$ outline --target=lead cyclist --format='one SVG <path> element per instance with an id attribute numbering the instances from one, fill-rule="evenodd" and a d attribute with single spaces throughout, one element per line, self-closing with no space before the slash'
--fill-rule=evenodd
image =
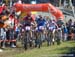
<path id="1" fill-rule="evenodd" d="M 24 33 L 24 48 L 27 49 L 29 43 L 30 48 L 31 46 L 32 48 L 32 37 L 33 39 L 32 32 L 32 26 L 33 28 L 32 24 L 33 26 L 35 22 L 35 19 L 33 18 L 31 13 L 28 13 L 24 18 L 24 26 L 23 26 L 25 30 Z"/>

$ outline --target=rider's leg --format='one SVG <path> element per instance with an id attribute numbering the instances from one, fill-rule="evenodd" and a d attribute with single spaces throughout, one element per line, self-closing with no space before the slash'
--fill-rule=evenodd
<path id="1" fill-rule="evenodd" d="M 50 39 L 51 41 L 50 36 L 50 32 L 48 30 L 47 35 L 47 46 L 51 45 L 50 44 Z"/>
<path id="2" fill-rule="evenodd" d="M 25 31 L 24 33 L 23 37 L 24 35 L 23 39 L 24 43 L 23 41 L 25 50 L 29 49 L 28 48 L 27 44 L 28 46 L 27 39 L 26 35 L 27 36 L 26 32 Z"/>
<path id="3" fill-rule="evenodd" d="M 62 35 L 62 29 L 60 32 L 61 43 L 63 39 L 61 38 L 63 38 Z"/>
<path id="4" fill-rule="evenodd" d="M 35 47 L 37 47 L 38 43 L 38 32 L 34 33 L 36 34 L 35 43 Z"/>
<path id="5" fill-rule="evenodd" d="M 54 46 L 55 38 L 55 28 L 52 33 L 52 38 L 53 36 L 52 42 L 53 40 L 53 44 Z"/>
<path id="6" fill-rule="evenodd" d="M 40 40 L 40 44 L 42 47 L 43 37 L 43 32 L 40 32 L 40 38 L 39 42 Z"/>
<path id="7" fill-rule="evenodd" d="M 33 35 L 32 31 L 30 31 L 30 47 L 32 47 L 32 45 Z"/>

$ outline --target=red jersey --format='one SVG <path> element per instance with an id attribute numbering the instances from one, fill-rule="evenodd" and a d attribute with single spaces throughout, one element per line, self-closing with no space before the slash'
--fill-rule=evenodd
<path id="1" fill-rule="evenodd" d="M 32 15 L 30 16 L 25 16 L 24 19 L 25 21 L 30 20 L 32 23 L 35 19 L 36 18 Z"/>

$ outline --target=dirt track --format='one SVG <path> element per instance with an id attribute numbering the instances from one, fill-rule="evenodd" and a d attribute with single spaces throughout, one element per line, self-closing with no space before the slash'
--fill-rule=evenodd
<path id="1" fill-rule="evenodd" d="M 11 57 L 11 55 L 14 55 L 19 54 L 23 52 L 24 52 L 23 48 L 7 48 L 2 51 L 4 52 L 0 52 L 0 57 Z"/>

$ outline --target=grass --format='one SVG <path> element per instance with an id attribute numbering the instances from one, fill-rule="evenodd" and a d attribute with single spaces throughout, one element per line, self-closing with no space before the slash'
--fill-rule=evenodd
<path id="1" fill-rule="evenodd" d="M 26 51 L 25 52 L 23 48 L 18 48 L 12 49 L 10 48 L 5 50 L 5 52 L 3 52 L 5 56 L 6 57 L 53 57 L 51 56 L 55 55 L 55 57 L 59 57 L 58 56 L 57 54 L 64 54 L 72 52 L 72 51 L 75 52 L 75 42 L 73 41 L 67 41 L 69 42 L 64 42 L 60 45 L 55 45 L 47 47 L 46 44 L 47 43 L 43 44 L 43 47 L 39 48 L 41 49 L 35 48 L 30 50 L 30 49 Z M 1 52 L 0 55 L 2 55 Z M 56 55 L 57 55 L 57 56 L 56 56 Z"/>

